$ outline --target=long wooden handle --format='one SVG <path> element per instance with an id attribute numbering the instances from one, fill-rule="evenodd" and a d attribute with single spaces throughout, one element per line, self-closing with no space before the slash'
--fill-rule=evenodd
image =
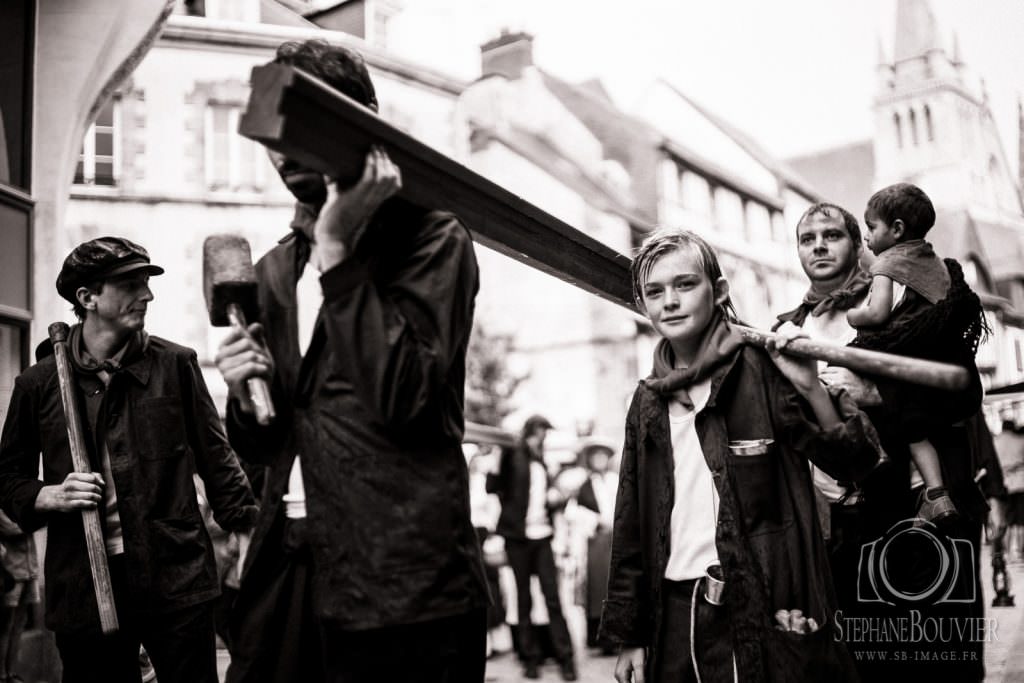
<path id="1" fill-rule="evenodd" d="M 80 417 L 76 406 L 71 367 L 67 349 L 68 325 L 59 321 L 50 325 L 48 330 L 55 354 L 61 398 L 64 410 L 74 471 L 80 473 L 88 473 L 92 471 L 87 455 Z M 106 635 L 116 632 L 119 627 L 104 541 L 97 508 L 82 510 L 82 516 L 87 550 L 102 631 Z M 105 484 L 112 485 L 112 481 Z"/>
<path id="2" fill-rule="evenodd" d="M 963 390 L 967 385 L 970 377 L 965 368 L 955 365 L 834 344 L 803 338 L 791 340 L 783 351 L 788 354 L 812 358 L 859 372 L 951 391 Z M 747 342 L 767 347 L 768 341 L 781 337 L 773 333 L 739 325 L 733 325 Z"/>

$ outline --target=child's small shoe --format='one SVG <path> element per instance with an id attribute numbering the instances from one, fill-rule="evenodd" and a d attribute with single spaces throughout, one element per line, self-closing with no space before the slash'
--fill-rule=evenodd
<path id="1" fill-rule="evenodd" d="M 935 524 L 952 521 L 959 517 L 959 513 L 944 487 L 927 487 L 921 494 L 917 513 L 917 517 L 921 520 Z"/>

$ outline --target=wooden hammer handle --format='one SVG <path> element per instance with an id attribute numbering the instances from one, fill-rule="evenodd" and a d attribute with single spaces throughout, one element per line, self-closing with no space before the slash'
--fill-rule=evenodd
<path id="1" fill-rule="evenodd" d="M 258 423 L 265 426 L 270 424 L 276 416 L 269 386 L 263 378 L 253 377 L 246 381 L 246 386 L 255 411 L 255 416 Z M 248 337 L 250 337 L 246 318 L 242 309 L 237 303 L 229 303 L 226 308 L 228 318 L 233 327 Z"/>
<path id="2" fill-rule="evenodd" d="M 74 472 L 91 474 L 92 470 L 87 455 L 81 422 L 75 398 L 74 384 L 67 346 L 69 326 L 61 321 L 50 325 L 48 329 L 55 355 L 61 399 L 64 410 Z M 97 508 L 82 510 L 82 514 L 87 550 L 102 631 L 105 635 L 116 632 L 119 627 L 107 560 L 106 550 Z M 109 487 L 113 482 L 104 482 Z"/>
<path id="3" fill-rule="evenodd" d="M 960 366 L 830 343 L 810 339 L 800 338 L 790 341 L 783 351 L 788 354 L 813 358 L 865 374 L 874 375 L 925 386 L 952 391 L 963 390 L 970 380 L 967 370 Z M 767 346 L 769 340 L 782 338 L 776 334 L 740 325 L 732 325 L 747 342 Z"/>

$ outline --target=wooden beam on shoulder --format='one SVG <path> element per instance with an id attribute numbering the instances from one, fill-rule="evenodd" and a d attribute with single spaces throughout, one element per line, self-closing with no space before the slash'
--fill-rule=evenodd
<path id="1" fill-rule="evenodd" d="M 249 105 L 240 122 L 240 133 L 345 184 L 354 183 L 362 171 L 364 160 L 372 144 L 382 144 L 402 172 L 403 186 L 399 197 L 424 208 L 448 210 L 459 216 L 478 242 L 584 290 L 635 311 L 629 274 L 630 259 L 385 122 L 370 110 L 308 74 L 291 66 L 271 64 L 254 68 Z M 965 368 L 809 340 L 794 340 L 786 352 L 825 360 L 857 371 L 952 390 L 966 386 L 968 378 Z M 737 325 L 747 342 L 764 346 L 775 335 Z"/>
<path id="2" fill-rule="evenodd" d="M 457 214 L 479 243 L 612 302 L 632 309 L 629 258 L 560 220 L 384 121 L 370 110 L 299 69 L 287 65 L 271 64 L 253 68 L 251 97 L 240 123 L 240 133 L 316 170 L 339 179 L 343 184 L 354 182 L 361 173 L 365 156 L 372 144 L 382 144 L 402 172 L 401 198 L 426 208 L 447 210 Z"/>

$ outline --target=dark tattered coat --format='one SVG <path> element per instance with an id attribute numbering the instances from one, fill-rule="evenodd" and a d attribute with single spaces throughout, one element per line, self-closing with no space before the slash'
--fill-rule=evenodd
<path id="1" fill-rule="evenodd" d="M 855 669 L 845 646 L 834 639 L 835 598 L 814 501 L 808 459 L 840 480 L 860 479 L 879 459 L 869 422 L 844 393 L 836 398 L 843 423 L 827 431 L 816 426 L 810 409 L 763 351 L 746 345 L 712 375 L 708 404 L 696 415 L 695 428 L 721 498 L 716 543 L 726 579 L 725 608 L 728 612 L 740 681 L 855 681 Z M 617 500 L 608 595 L 602 618 L 602 636 L 624 645 L 648 647 L 648 672 L 658 655 L 656 644 L 661 622 L 661 587 L 670 549 L 669 529 L 674 496 L 674 472 L 667 402 L 642 382 L 636 391 L 628 413 Z M 815 634 L 799 635 L 774 629 L 775 611 L 796 608 L 824 626 Z M 752 456 L 731 455 L 729 441 L 772 438 L 768 452 Z"/>

